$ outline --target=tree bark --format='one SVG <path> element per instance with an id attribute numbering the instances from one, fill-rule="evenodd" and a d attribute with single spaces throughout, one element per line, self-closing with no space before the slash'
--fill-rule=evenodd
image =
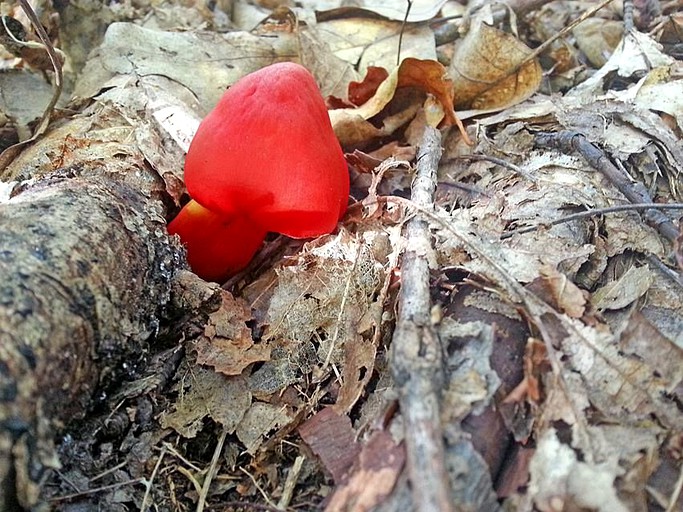
<path id="1" fill-rule="evenodd" d="M 132 111 L 120 116 L 98 106 L 83 116 L 65 123 L 32 147 L 0 176 L 12 178 L 37 178 L 35 184 L 15 186 L 11 199 L 0 203 L 0 511 L 35 507 L 40 501 L 40 486 L 50 469 L 58 466 L 53 439 L 67 422 L 84 414 L 91 404 L 95 393 L 122 379 L 134 375 L 145 362 L 148 345 L 172 310 L 171 286 L 178 271 L 186 267 L 178 244 L 168 237 L 165 228 L 165 184 L 136 147 L 118 142 L 124 126 L 130 133 Z M 157 129 L 144 125 L 131 140 L 139 142 L 141 134 L 163 138 Z"/>

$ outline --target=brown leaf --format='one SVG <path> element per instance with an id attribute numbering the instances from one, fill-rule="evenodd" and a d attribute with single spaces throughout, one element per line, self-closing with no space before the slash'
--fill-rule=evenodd
<path id="1" fill-rule="evenodd" d="M 391 492 L 402 470 L 405 460 L 405 451 L 402 444 L 396 444 L 390 433 L 383 431 L 374 433 L 362 450 L 353 471 L 345 485 L 338 487 L 325 510 L 331 512 L 352 510 L 360 512 L 370 510 L 383 501 Z"/>
<path id="2" fill-rule="evenodd" d="M 386 122 L 380 129 L 367 121 L 377 116 L 394 100 L 397 88 L 413 87 L 430 94 L 434 96 L 438 102 L 438 112 L 429 116 L 430 124 L 437 125 L 442 121 L 447 125 L 457 125 L 464 139 L 470 143 L 463 126 L 456 116 L 453 107 L 453 89 L 451 80 L 448 78 L 446 69 L 437 61 L 406 58 L 401 62 L 400 66 L 392 71 L 376 88 L 373 95 L 359 107 L 333 110 L 329 112 L 333 127 L 338 138 L 345 147 L 358 145 L 377 137 L 390 135 L 405 122 L 413 118 L 414 112 L 396 125 L 390 122 L 396 120 L 396 115 L 386 119 Z M 411 112 L 412 105 L 406 105 L 402 110 Z M 369 83 L 375 82 L 370 78 Z"/>
<path id="3" fill-rule="evenodd" d="M 599 310 L 616 310 L 624 308 L 644 295 L 650 287 L 654 279 L 652 272 L 647 265 L 639 267 L 633 265 L 626 272 L 617 279 L 611 280 L 594 292 L 591 301 L 595 308 Z"/>
<path id="4" fill-rule="evenodd" d="M 180 393 L 175 406 L 175 410 L 171 412 L 164 412 L 161 417 L 161 424 L 163 428 L 171 428 L 186 438 L 194 438 L 204 425 L 203 419 L 208 416 L 219 423 L 229 432 L 233 432 L 250 406 L 252 399 L 245 380 L 240 377 L 229 378 L 197 365 L 187 376 L 183 383 L 190 389 Z"/>
<path id="5" fill-rule="evenodd" d="M 456 106 L 460 109 L 472 108 L 481 109 L 500 109 L 519 103 L 533 94 L 539 87 L 542 76 L 542 70 L 536 59 L 524 62 L 531 52 L 529 48 L 513 36 L 478 21 L 473 26 L 457 47 L 450 68 L 450 73 L 454 83 Z"/>
<path id="6" fill-rule="evenodd" d="M 356 339 L 344 345 L 344 362 L 342 380 L 342 384 L 337 401 L 333 407 L 339 412 L 348 413 L 363 393 L 373 373 L 375 363 L 376 349 L 375 344 L 365 341 L 361 336 L 357 336 Z"/>
<path id="7" fill-rule="evenodd" d="M 533 338 L 529 338 L 525 349 L 524 360 L 524 370 L 526 386 L 526 394 L 528 399 L 535 404 L 541 403 L 542 393 L 541 384 L 545 375 L 551 371 L 550 365 L 547 358 L 547 350 L 545 344 L 540 340 Z"/>
<path id="8" fill-rule="evenodd" d="M 291 422 L 293 418 L 282 405 L 276 405 L 260 402 L 254 402 L 250 408 L 246 412 L 242 420 L 236 429 L 236 434 L 240 440 L 245 446 L 248 453 L 253 454 L 257 451 L 266 437 L 271 431 L 280 429 Z"/>
<path id="9" fill-rule="evenodd" d="M 458 124 L 453 107 L 454 96 L 453 95 L 453 84 L 452 79 L 448 78 L 447 71 L 441 63 L 431 60 L 422 60 L 411 58 L 407 58 L 401 62 L 399 69 L 398 82 L 398 87 L 416 87 L 435 96 L 442 105 L 446 123 L 448 125 Z"/>
<path id="10" fill-rule="evenodd" d="M 319 458 L 337 483 L 341 483 L 361 450 L 355 439 L 355 432 L 352 427 L 350 419 L 345 415 L 338 415 L 332 408 L 328 407 L 320 411 L 300 426 L 298 431 L 304 441 Z"/>
<path id="11" fill-rule="evenodd" d="M 246 367 L 255 362 L 269 361 L 271 348 L 266 343 L 254 343 L 250 329 L 245 323 L 253 318 L 249 307 L 244 300 L 234 298 L 230 293 L 223 291 L 221 307 L 210 316 L 203 336 L 198 339 L 195 345 L 198 363 L 215 367 L 216 371 L 228 375 L 239 375 Z"/>
<path id="12" fill-rule="evenodd" d="M 586 300 L 582 291 L 563 274 L 547 264 L 540 268 L 540 276 L 530 283 L 526 288 L 533 292 L 540 298 L 557 310 L 564 313 L 573 318 L 580 318 L 584 315 Z"/>

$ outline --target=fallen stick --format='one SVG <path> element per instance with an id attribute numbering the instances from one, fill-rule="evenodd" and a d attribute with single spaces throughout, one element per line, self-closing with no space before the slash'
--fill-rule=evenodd
<path id="1" fill-rule="evenodd" d="M 405 435 L 408 473 L 412 486 L 413 504 L 418 512 L 448 512 L 453 510 L 448 474 L 446 470 L 444 442 L 440 418 L 440 396 L 444 380 L 443 351 L 437 332 L 431 322 L 430 309 L 429 266 L 426 252 L 431 250 L 431 238 L 428 221 L 418 213 L 406 222 L 404 230 L 405 247 L 401 267 L 401 288 L 397 324 L 392 338 L 391 361 L 392 374 L 399 391 L 400 408 L 405 422 Z M 436 173 L 441 154 L 441 133 L 437 130 L 427 126 L 417 156 L 417 172 L 412 188 L 411 201 L 420 209 L 432 211 L 434 207 L 434 194 L 436 186 Z"/>

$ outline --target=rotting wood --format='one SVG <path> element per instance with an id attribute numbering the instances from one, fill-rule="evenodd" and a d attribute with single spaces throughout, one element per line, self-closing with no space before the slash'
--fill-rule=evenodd
<path id="1" fill-rule="evenodd" d="M 5 489 L 0 509 L 12 509 L 15 488 L 19 505 L 29 507 L 38 501 L 40 484 L 47 469 L 55 466 L 52 436 L 58 426 L 85 411 L 96 388 L 121 377 L 121 360 L 128 359 L 131 369 L 141 362 L 145 343 L 157 330 L 161 310 L 169 300 L 170 281 L 177 264 L 174 249 L 147 213 L 144 198 L 130 188 L 105 180 L 96 184 L 78 177 L 32 187 L 0 206 L 0 380 L 0 478 Z"/>
<path id="2" fill-rule="evenodd" d="M 431 246 L 428 222 L 418 214 L 406 222 L 404 233 L 406 247 L 401 266 L 401 288 L 397 323 L 392 340 L 391 364 L 393 376 L 399 390 L 400 409 L 405 421 L 405 435 L 409 477 L 412 483 L 413 502 L 416 510 L 422 512 L 435 511 L 448 512 L 452 510 L 449 480 L 446 468 L 444 442 L 440 418 L 440 396 L 444 379 L 443 350 L 430 316 L 429 264 L 425 253 Z M 421 209 L 433 210 L 436 184 L 436 173 L 441 154 L 441 133 L 437 130 L 427 126 L 417 157 L 417 173 L 413 183 L 411 201 Z"/>
<path id="3" fill-rule="evenodd" d="M 145 365 L 151 341 L 185 301 L 176 294 L 182 294 L 185 264 L 178 244 L 168 237 L 165 228 L 164 184 L 139 151 L 135 137 L 128 145 L 116 140 L 122 128 L 130 131 L 129 117 L 112 115 L 111 110 L 96 108 L 49 133 L 4 171 L 4 179 L 36 179 L 35 184 L 15 186 L 12 198 L 0 204 L 0 511 L 48 508 L 41 501 L 41 486 L 52 468 L 59 467 L 54 445 L 55 437 L 70 420 L 81 418 L 92 404 L 94 394 L 137 374 Z M 109 128 L 114 134 L 109 142 L 102 138 Z M 149 124 L 140 129 L 151 131 Z"/>

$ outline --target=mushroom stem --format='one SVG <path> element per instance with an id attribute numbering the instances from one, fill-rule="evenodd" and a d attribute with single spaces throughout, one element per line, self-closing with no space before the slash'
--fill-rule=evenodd
<path id="1" fill-rule="evenodd" d="M 192 199 L 169 224 L 168 228 L 169 234 L 178 234 L 186 248 L 188 262 L 195 273 L 207 281 L 223 282 L 228 278 L 246 267 L 262 244 L 266 234 L 264 230 L 255 225 L 245 216 L 232 216 L 228 217 L 212 212 Z"/>

